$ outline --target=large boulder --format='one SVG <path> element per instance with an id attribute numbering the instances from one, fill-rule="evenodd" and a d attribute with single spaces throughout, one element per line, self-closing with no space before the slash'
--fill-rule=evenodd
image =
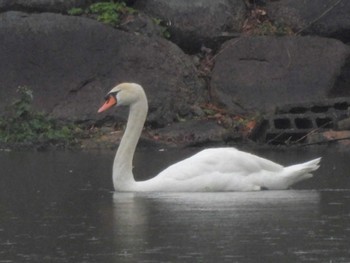
<path id="1" fill-rule="evenodd" d="M 35 106 L 39 109 L 51 113 L 54 117 L 76 120 L 97 119 L 102 117 L 95 113 L 106 92 L 118 82 L 137 82 L 144 86 L 149 98 L 150 108 L 149 121 L 156 125 L 161 126 L 174 120 L 179 112 L 185 114 L 196 101 L 202 99 L 205 93 L 202 83 L 197 77 L 196 71 L 190 59 L 175 45 L 161 38 L 149 38 L 120 31 L 90 19 L 49 13 L 37 14 L 27 14 L 19 12 L 0 13 L 0 62 L 2 66 L 0 70 L 1 87 L 0 92 L 0 111 L 4 109 L 16 95 L 16 88 L 20 85 L 26 85 L 33 89 Z"/>
<path id="2" fill-rule="evenodd" d="M 156 18 L 163 20 L 168 24 L 170 35 L 170 39 L 186 51 L 192 53 L 200 50 L 201 46 L 214 47 L 219 43 L 229 37 L 231 32 L 240 32 L 246 13 L 246 7 L 243 0 L 219 0 L 215 1 L 209 0 L 194 0 L 190 1 L 186 0 L 138 0 L 135 4 L 136 8 Z"/>
<path id="3" fill-rule="evenodd" d="M 290 26 L 297 32 L 316 35 L 336 38 L 346 42 L 350 41 L 350 1 L 336 0 L 320 0 L 316 1 L 294 0 L 281 0 L 277 1 L 269 1 L 266 6 L 269 17 L 278 23 Z"/>
<path id="4" fill-rule="evenodd" d="M 328 96 L 342 71 L 349 56 L 349 47 L 337 40 L 317 37 L 248 37 L 226 42 L 217 56 L 215 65 L 212 74 L 211 87 L 214 98 L 232 111 L 259 110 L 269 111 L 280 105 L 321 100 Z"/>
<path id="5" fill-rule="evenodd" d="M 65 12 L 70 9 L 74 7 L 83 7 L 93 2 L 96 2 L 96 0 L 29 0 L 31 1 L 25 0 L 0 0 L 0 11 L 12 11 L 14 10 L 30 12 Z"/>

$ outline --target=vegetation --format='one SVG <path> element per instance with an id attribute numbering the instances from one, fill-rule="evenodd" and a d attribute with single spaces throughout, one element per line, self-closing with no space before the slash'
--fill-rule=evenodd
<path id="1" fill-rule="evenodd" d="M 295 33 L 291 27 L 283 23 L 280 23 L 276 21 L 271 20 L 268 15 L 266 10 L 261 7 L 257 6 L 250 10 L 249 14 L 244 23 L 242 29 L 245 34 L 252 35 L 263 35 L 278 36 L 291 35 L 295 35 Z"/>
<path id="2" fill-rule="evenodd" d="M 153 22 L 161 28 L 161 33 L 164 38 L 169 39 L 171 35 L 170 34 L 169 29 L 168 31 L 168 27 L 164 21 L 160 19 L 156 18 L 152 18 Z"/>
<path id="3" fill-rule="evenodd" d="M 81 8 L 73 8 L 67 11 L 69 15 L 81 15 L 86 14 L 87 16 L 91 16 L 104 23 L 113 26 L 117 26 L 120 24 L 122 16 L 135 13 L 136 11 L 132 8 L 128 7 L 124 2 L 117 2 L 111 1 L 109 2 L 101 2 L 95 3 L 91 5 L 87 8 L 85 10 Z"/>
<path id="4" fill-rule="evenodd" d="M 84 14 L 84 9 L 80 8 L 72 8 L 66 12 L 70 15 L 74 16 L 78 16 Z"/>
<path id="5" fill-rule="evenodd" d="M 109 2 L 99 2 L 92 4 L 86 9 L 74 7 L 67 11 L 68 15 L 77 16 L 84 15 L 95 19 L 106 24 L 116 27 L 122 23 L 122 21 L 127 15 L 134 14 L 138 11 L 132 8 L 127 6 L 125 2 L 119 1 L 115 2 L 114 0 Z M 159 26 L 161 31 L 161 35 L 168 40 L 170 37 L 170 33 L 167 26 L 166 22 L 160 19 L 156 18 L 152 18 L 153 23 Z"/>
<path id="6" fill-rule="evenodd" d="M 76 143 L 76 135 L 80 132 L 79 128 L 73 125 L 66 125 L 60 124 L 56 121 L 43 113 L 37 112 L 32 109 L 33 94 L 32 90 L 27 87 L 18 87 L 19 98 L 12 103 L 8 110 L 8 114 L 4 117 L 0 117 L 0 143 L 6 143 L 4 144 L 15 143 L 36 144 L 40 143 L 59 144 L 67 146 Z"/>
<path id="7" fill-rule="evenodd" d="M 256 35 L 272 35 L 281 36 L 290 35 L 294 35 L 294 34 L 293 30 L 289 27 L 283 24 L 278 23 L 269 21 L 264 21 L 256 27 L 255 31 L 254 31 Z"/>
<path id="8" fill-rule="evenodd" d="M 232 129 L 239 132 L 246 137 L 250 135 L 257 126 L 261 118 L 259 114 L 251 112 L 251 113 L 244 115 L 246 116 L 232 114 L 227 111 L 227 109 L 221 108 L 214 104 L 209 103 L 201 105 L 201 108 L 205 115 L 203 119 L 209 119 L 216 120 L 217 123 L 227 129 Z"/>
<path id="9" fill-rule="evenodd" d="M 120 15 L 122 15 L 131 14 L 135 12 L 135 10 L 131 8 L 126 6 L 127 5 L 123 2 L 101 2 L 93 4 L 89 7 L 89 12 L 93 14 L 97 15 L 97 20 L 110 25 L 115 26 L 119 24 L 120 22 Z"/>

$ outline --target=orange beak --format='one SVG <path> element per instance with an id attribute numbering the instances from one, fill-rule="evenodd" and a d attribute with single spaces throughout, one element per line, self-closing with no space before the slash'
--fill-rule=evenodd
<path id="1" fill-rule="evenodd" d="M 108 97 L 103 105 L 99 108 L 98 113 L 100 113 L 107 110 L 108 109 L 117 104 L 117 101 L 115 97 L 113 96 L 108 96 Z"/>

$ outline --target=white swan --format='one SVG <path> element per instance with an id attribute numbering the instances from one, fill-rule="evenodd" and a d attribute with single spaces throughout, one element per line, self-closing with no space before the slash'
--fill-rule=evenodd
<path id="1" fill-rule="evenodd" d="M 166 191 L 187 192 L 210 191 L 251 191 L 265 189 L 286 189 L 293 184 L 308 178 L 312 177 L 311 172 L 319 168 L 319 164 L 321 157 L 305 163 L 285 167 L 273 162 L 245 152 L 240 151 L 234 148 L 218 148 L 206 149 L 184 160 L 174 164 L 164 170 L 155 177 L 145 181 L 135 181 L 132 170 L 132 164 L 134 153 L 146 119 L 148 108 L 148 103 L 144 90 L 140 85 L 133 83 L 122 83 L 113 88 L 106 96 L 106 101 L 97 112 L 102 112 L 110 108 L 115 105 L 125 105 L 130 107 L 128 120 L 126 128 L 115 157 L 113 168 L 113 183 L 116 191 Z"/>

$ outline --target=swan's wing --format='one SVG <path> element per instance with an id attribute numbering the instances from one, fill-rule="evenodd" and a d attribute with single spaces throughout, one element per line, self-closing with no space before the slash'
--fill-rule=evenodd
<path id="1" fill-rule="evenodd" d="M 157 177 L 165 177 L 177 180 L 187 180 L 199 176 L 206 176 L 212 174 L 228 174 L 246 176 L 264 171 L 278 172 L 282 170 L 283 166 L 255 155 L 240 151 L 234 148 L 215 148 L 204 150 L 184 160 L 172 165 L 160 173 Z"/>

